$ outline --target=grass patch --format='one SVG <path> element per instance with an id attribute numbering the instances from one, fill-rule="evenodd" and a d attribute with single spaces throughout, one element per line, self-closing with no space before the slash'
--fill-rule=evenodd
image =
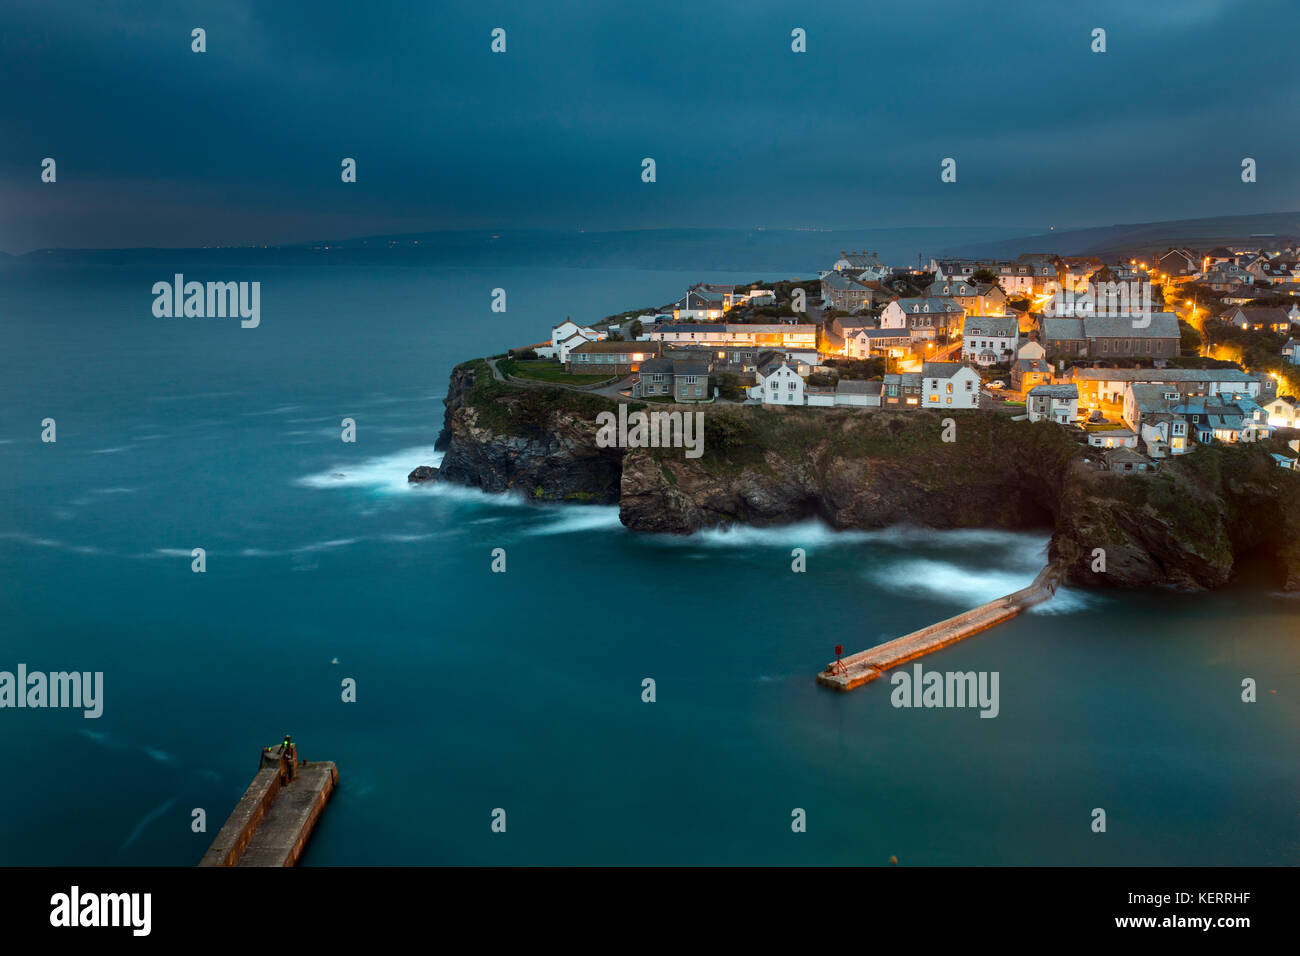
<path id="1" fill-rule="evenodd" d="M 546 359 L 534 360 L 511 360 L 499 362 L 497 367 L 505 374 L 527 379 L 552 383 L 574 385 L 590 385 L 609 377 L 600 375 L 581 375 L 568 373 L 563 365 L 555 361 Z"/>

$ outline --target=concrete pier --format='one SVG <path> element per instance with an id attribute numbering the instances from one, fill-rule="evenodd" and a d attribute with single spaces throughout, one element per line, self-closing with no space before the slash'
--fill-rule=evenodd
<path id="1" fill-rule="evenodd" d="M 337 766 L 331 761 L 298 761 L 295 745 L 286 754 L 281 746 L 263 750 L 260 766 L 252 782 L 198 865 L 202 867 L 286 867 L 296 865 L 310 835 L 338 781 Z"/>
<path id="2" fill-rule="evenodd" d="M 889 669 L 904 664 L 957 642 L 996 625 L 1051 597 L 1059 583 L 1060 573 L 1053 565 L 1043 568 L 1028 587 L 950 618 L 829 664 L 816 678 L 820 684 L 839 690 L 850 690 L 876 679 Z"/>

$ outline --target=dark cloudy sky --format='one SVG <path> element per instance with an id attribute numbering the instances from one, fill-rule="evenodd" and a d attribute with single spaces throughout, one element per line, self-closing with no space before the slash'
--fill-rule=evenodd
<path id="1" fill-rule="evenodd" d="M 1219 0 L 997 3 L 858 0 L 811 2 L 676 0 L 585 2 L 258 0 L 4 0 L 0 19 L 0 248 L 254 244 L 450 228 L 874 227 L 942 225 L 1071 226 L 1300 209 L 1296 76 L 1300 2 Z M 1258 183 L 1242 184 L 1239 166 L 1246 155 L 1258 160 Z M 658 163 L 658 183 L 642 184 L 639 163 L 648 155 Z M 341 158 L 358 159 L 358 183 L 340 183 Z M 190 53 L 190 30 L 207 29 L 208 53 Z M 958 182 L 940 183 L 942 158 L 958 159 Z M 1106 28 L 1108 53 L 1089 52 L 1092 28 Z M 57 159 L 58 183 L 40 183 L 40 161 Z M 490 53 L 490 31 L 507 29 L 507 53 Z M 790 31 L 807 30 L 808 53 L 791 53 Z"/>

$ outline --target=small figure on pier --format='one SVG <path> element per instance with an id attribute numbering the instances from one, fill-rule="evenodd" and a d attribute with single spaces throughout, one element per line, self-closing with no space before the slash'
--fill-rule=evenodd
<path id="1" fill-rule="evenodd" d="M 291 735 L 285 734 L 281 744 L 265 748 L 263 755 L 263 767 L 269 763 L 278 764 L 282 783 L 287 784 L 295 777 L 298 767 L 296 744 L 292 742 Z"/>

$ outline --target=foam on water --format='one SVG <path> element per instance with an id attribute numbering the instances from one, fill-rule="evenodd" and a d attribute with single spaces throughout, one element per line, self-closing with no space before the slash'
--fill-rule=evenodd
<path id="1" fill-rule="evenodd" d="M 583 506 L 564 506 L 545 510 L 546 522 L 528 529 L 522 533 L 531 536 L 555 535 L 591 531 L 623 530 L 623 526 L 619 518 L 619 507 L 613 506 L 581 505 Z"/>
<path id="2" fill-rule="evenodd" d="M 823 547 L 858 544 L 868 540 L 868 533 L 859 531 L 838 531 L 815 519 L 786 525 L 763 527 L 748 525 L 736 525 L 726 528 L 710 528 L 685 536 L 670 535 L 658 536 L 653 539 L 656 543 L 672 546 L 685 546 L 712 548 L 743 548 L 748 549 L 764 547 L 779 548 L 803 547 L 810 550 Z"/>
<path id="3" fill-rule="evenodd" d="M 1064 587 L 1058 589 L 1050 600 L 1034 606 L 1028 613 L 1043 615 L 1060 615 L 1074 613 L 1089 608 L 1101 600 L 1095 595 Z"/>
<path id="4" fill-rule="evenodd" d="M 430 446 L 418 446 L 387 454 L 368 458 L 356 463 L 343 464 L 297 479 L 295 483 L 301 486 L 319 489 L 338 488 L 367 488 L 388 494 L 408 493 L 425 485 L 413 485 L 406 479 L 410 472 L 421 465 L 439 465 L 445 453 Z"/>
<path id="5" fill-rule="evenodd" d="M 883 588 L 926 596 L 949 603 L 972 607 L 995 599 L 1025 587 L 1031 583 L 1038 569 L 1013 570 L 1002 567 L 984 565 L 974 568 L 946 561 L 919 559 L 890 561 L 887 567 L 877 567 L 868 572 L 868 577 Z"/>

